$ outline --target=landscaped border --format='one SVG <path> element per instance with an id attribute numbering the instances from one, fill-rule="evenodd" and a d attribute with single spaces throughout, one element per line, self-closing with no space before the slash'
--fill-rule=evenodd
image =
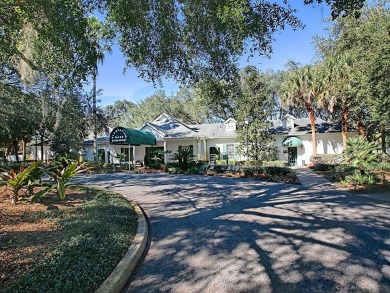
<path id="1" fill-rule="evenodd" d="M 139 205 L 133 200 L 128 199 L 123 195 L 121 195 L 125 198 L 130 202 L 133 208 L 137 215 L 138 225 L 137 232 L 131 245 L 128 251 L 109 276 L 95 292 L 98 293 L 118 293 L 122 291 L 138 264 L 145 250 L 149 233 L 148 228 L 148 224 L 144 214 Z"/>

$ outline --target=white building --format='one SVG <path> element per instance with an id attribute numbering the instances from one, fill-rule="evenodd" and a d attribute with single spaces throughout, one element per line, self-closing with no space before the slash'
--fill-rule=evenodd
<path id="1" fill-rule="evenodd" d="M 120 159 L 125 162 L 130 162 L 140 161 L 146 164 L 157 162 L 169 162 L 173 154 L 180 148 L 186 147 L 192 150 L 194 160 L 204 160 L 209 161 L 214 158 L 213 154 L 219 153 L 221 160 L 224 153 L 230 159 L 240 161 L 248 159 L 237 152 L 236 129 L 237 121 L 231 118 L 222 123 L 188 125 L 165 113 L 152 122 L 144 124 L 139 131 L 126 129 L 119 127 L 114 129 L 109 136 L 98 137 L 98 152 L 105 162 L 118 163 Z M 298 119 L 288 114 L 283 120 L 273 122 L 274 126 L 270 131 L 275 134 L 275 144 L 277 148 L 277 155 L 279 160 L 288 161 L 290 165 L 296 165 L 300 166 L 309 163 L 312 155 L 311 131 L 309 118 Z M 342 152 L 342 139 L 340 126 L 316 119 L 317 141 L 317 154 L 337 154 Z M 93 140 L 84 141 L 84 147 L 86 151 L 85 160 L 93 160 Z M 137 140 L 131 138 L 143 133 L 154 134 L 155 140 L 148 140 L 146 145 Z M 357 132 L 350 132 L 348 136 L 356 136 Z M 126 137 L 121 140 L 121 135 Z"/>

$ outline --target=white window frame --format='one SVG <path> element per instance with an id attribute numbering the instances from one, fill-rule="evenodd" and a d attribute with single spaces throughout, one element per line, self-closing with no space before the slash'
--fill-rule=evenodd
<path id="1" fill-rule="evenodd" d="M 232 143 L 228 144 L 226 144 L 226 154 L 227 154 L 229 159 L 234 159 L 236 154 L 236 144 Z M 232 154 L 231 149 L 229 152 L 229 147 L 230 147 L 233 146 L 233 152 Z"/>
<path id="2" fill-rule="evenodd" d="M 227 123 L 226 130 L 229 131 L 234 131 L 236 128 L 235 122 L 234 121 L 230 121 Z"/>

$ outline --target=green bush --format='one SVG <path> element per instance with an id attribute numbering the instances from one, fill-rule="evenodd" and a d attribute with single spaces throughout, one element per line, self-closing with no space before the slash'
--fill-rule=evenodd
<path id="1" fill-rule="evenodd" d="M 264 172 L 266 175 L 275 176 L 285 176 L 291 173 L 292 171 L 292 170 L 286 167 L 264 167 Z"/>
<path id="2" fill-rule="evenodd" d="M 178 174 L 183 173 L 182 169 L 178 167 L 172 167 L 168 168 L 168 173 L 173 174 Z"/>
<path id="3" fill-rule="evenodd" d="M 176 168 L 180 167 L 179 163 L 177 162 L 169 162 L 166 164 L 168 168 L 175 167 Z"/>
<path id="4" fill-rule="evenodd" d="M 31 267 L 27 273 L 4 291 L 8 293 L 25 292 L 94 292 L 109 275 L 123 256 L 136 232 L 137 217 L 129 202 L 119 195 L 105 191 L 92 190 L 97 195 L 94 199 L 78 207 L 66 210 L 52 210 L 36 215 L 45 218 L 58 218 L 64 237 L 56 248 L 44 259 Z"/>
<path id="5" fill-rule="evenodd" d="M 188 175 L 189 174 L 198 174 L 198 172 L 199 172 L 197 167 L 193 166 L 191 167 L 187 170 Z"/>
<path id="6" fill-rule="evenodd" d="M 254 173 L 253 169 L 251 168 L 243 168 L 242 171 L 243 172 L 245 177 L 253 177 Z"/>
<path id="7" fill-rule="evenodd" d="M 356 169 L 355 167 L 350 165 L 344 164 L 339 164 L 341 165 L 336 165 L 334 169 L 335 172 L 339 172 L 350 173 L 355 171 Z"/>
<path id="8" fill-rule="evenodd" d="M 390 171 L 390 162 L 382 162 L 378 164 L 377 169 L 380 170 L 386 171 Z"/>
<path id="9" fill-rule="evenodd" d="M 378 147 L 375 142 L 371 142 L 359 136 L 360 137 L 349 138 L 347 142 L 347 149 L 343 152 L 342 157 L 343 161 L 354 166 L 360 170 L 361 175 L 364 175 L 366 171 L 371 169 L 378 164 L 379 156 L 377 152 Z"/>
<path id="10" fill-rule="evenodd" d="M 345 181 L 352 184 L 356 186 L 373 185 L 374 185 L 380 182 L 379 178 L 374 174 L 368 173 L 364 174 L 360 174 L 362 173 L 357 171 L 351 175 L 347 176 Z"/>
<path id="11" fill-rule="evenodd" d="M 277 160 L 275 161 L 263 161 L 263 166 L 266 167 L 286 167 L 288 166 L 288 162 L 284 161 Z"/>
<path id="12" fill-rule="evenodd" d="M 314 170 L 317 171 L 334 171 L 336 167 L 335 165 L 322 163 L 318 163 L 314 164 Z"/>
<path id="13" fill-rule="evenodd" d="M 161 163 L 155 163 L 147 165 L 148 168 L 155 169 L 161 169 Z"/>
<path id="14" fill-rule="evenodd" d="M 199 167 L 203 165 L 208 164 L 208 161 L 202 160 L 198 160 L 194 161 L 191 161 L 189 164 L 190 168 L 192 166 Z"/>
<path id="15" fill-rule="evenodd" d="M 253 160 L 249 161 L 244 161 L 244 166 L 262 166 L 262 161 L 258 160 Z"/>

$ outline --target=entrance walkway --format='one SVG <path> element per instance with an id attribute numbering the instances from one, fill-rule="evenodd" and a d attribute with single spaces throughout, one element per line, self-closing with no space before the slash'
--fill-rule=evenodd
<path id="1" fill-rule="evenodd" d="M 301 183 L 303 187 L 310 188 L 314 188 L 318 189 L 325 188 L 331 188 L 335 186 L 329 181 L 322 176 L 317 174 L 313 171 L 310 169 L 306 167 L 292 167 L 296 172 L 296 174 Z"/>

